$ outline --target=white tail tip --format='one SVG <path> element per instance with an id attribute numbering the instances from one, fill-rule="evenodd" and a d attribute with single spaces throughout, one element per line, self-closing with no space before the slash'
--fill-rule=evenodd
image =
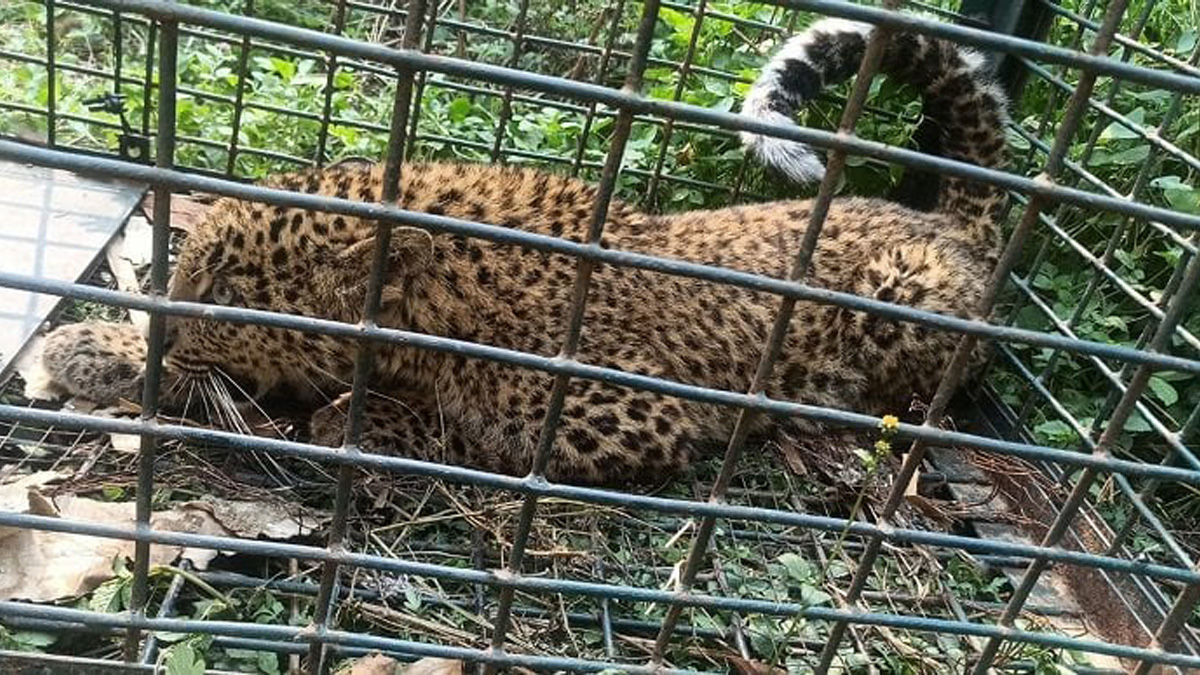
<path id="1" fill-rule="evenodd" d="M 740 137 L 744 145 L 758 157 L 759 161 L 783 173 L 789 180 L 801 184 L 820 182 L 825 176 L 825 167 L 815 152 L 804 144 L 790 140 L 743 132 Z"/>

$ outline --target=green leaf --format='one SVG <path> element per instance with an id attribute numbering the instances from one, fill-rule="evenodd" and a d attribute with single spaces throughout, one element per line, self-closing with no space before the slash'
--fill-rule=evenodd
<path id="1" fill-rule="evenodd" d="M 1183 54 L 1190 53 L 1197 45 L 1198 34 L 1196 29 L 1187 29 L 1181 33 L 1175 46 L 1175 50 L 1177 54 Z"/>
<path id="2" fill-rule="evenodd" d="M 450 104 L 448 108 L 448 113 L 451 120 L 456 123 L 461 123 L 467 116 L 470 113 L 472 105 L 468 98 L 459 96 L 455 98 Z"/>
<path id="3" fill-rule="evenodd" d="M 1143 137 L 1119 122 L 1114 121 L 1100 134 L 1100 141 L 1123 140 L 1138 139 Z M 1145 120 L 1145 109 L 1139 107 L 1125 116 L 1128 121 L 1132 122 L 1138 126 L 1144 126 Z"/>
<path id="4" fill-rule="evenodd" d="M 103 583 L 95 589 L 88 601 L 88 607 L 91 611 L 107 613 L 114 613 L 123 610 L 121 589 L 129 583 L 124 579 L 118 578 Z"/>
<path id="5" fill-rule="evenodd" d="M 1075 434 L 1072 428 L 1067 424 L 1060 420 L 1049 420 L 1034 427 L 1035 433 L 1048 440 L 1061 442 L 1065 441 L 1069 441 L 1075 438 Z"/>
<path id="6" fill-rule="evenodd" d="M 1162 190 L 1164 197 L 1173 209 L 1190 213 L 1200 214 L 1200 191 L 1183 181 L 1178 175 L 1165 175 L 1151 181 L 1151 185 Z"/>
<path id="7" fill-rule="evenodd" d="M 266 675 L 278 675 L 279 671 L 279 661 L 277 655 L 269 652 L 258 652 L 257 665 L 260 672 Z"/>
<path id="8" fill-rule="evenodd" d="M 810 580 L 813 576 L 812 566 L 802 557 L 794 553 L 789 552 L 781 555 L 778 560 L 783 566 L 787 572 L 788 576 L 797 581 L 803 581 Z"/>
<path id="9" fill-rule="evenodd" d="M 829 594 L 814 586 L 804 584 L 801 588 L 801 595 L 800 600 L 803 605 L 808 606 L 812 606 L 821 605 L 829 602 L 832 598 Z"/>
<path id="10" fill-rule="evenodd" d="M 1093 160 L 1093 165 L 1100 166 L 1118 165 L 1123 166 L 1135 165 L 1145 161 L 1148 157 L 1150 148 L 1149 144 L 1139 144 L 1128 149 L 1116 152 L 1097 151 Z"/>
<path id="11" fill-rule="evenodd" d="M 1124 430 L 1128 432 L 1139 433 L 1148 432 L 1152 430 L 1151 426 L 1142 416 L 1139 412 L 1134 411 L 1127 420 L 1124 426 Z"/>
<path id="12" fill-rule="evenodd" d="M 191 645 L 187 643 L 181 643 L 171 646 L 163 663 L 168 675 L 203 675 L 206 665 L 202 657 L 196 654 Z"/>
<path id="13" fill-rule="evenodd" d="M 1175 388 L 1169 383 L 1159 377 L 1151 377 L 1149 381 L 1149 387 L 1157 398 L 1165 405 L 1170 406 L 1175 404 L 1179 399 L 1179 395 Z"/>
<path id="14" fill-rule="evenodd" d="M 273 68 L 281 77 L 286 82 L 290 82 L 296 73 L 296 63 L 277 57 L 270 57 L 270 61 Z"/>
<path id="15" fill-rule="evenodd" d="M 10 634 L 8 638 L 20 648 L 34 650 L 52 645 L 57 639 L 56 635 L 46 633 L 31 631 L 17 631 Z"/>

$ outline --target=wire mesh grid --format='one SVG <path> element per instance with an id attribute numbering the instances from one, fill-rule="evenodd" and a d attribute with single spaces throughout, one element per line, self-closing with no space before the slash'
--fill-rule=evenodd
<path id="1" fill-rule="evenodd" d="M 1194 233 L 1200 217 L 1182 201 L 1199 160 L 1187 147 L 1198 79 L 1195 44 L 1173 56 L 1148 45 L 1143 32 L 1157 3 L 1031 3 L 1042 18 L 1045 43 L 988 31 L 958 12 L 919 4 L 946 22 L 846 2 L 787 0 L 747 13 L 722 4 L 614 0 L 598 14 L 586 44 L 536 33 L 529 25 L 538 8 L 522 0 L 504 22 L 472 19 L 463 4 L 412 2 L 402 9 L 348 0 L 336 2 L 329 25 L 301 27 L 256 19 L 254 2 L 221 7 L 237 14 L 150 0 L 45 0 L 26 4 L 42 14 L 44 54 L 0 47 L 0 60 L 43 73 L 44 104 L 1 100 L 9 133 L 23 120 L 38 119 L 48 148 L 0 140 L 0 156 L 17 161 L 138 180 L 156 186 L 154 254 L 148 297 L 0 272 L 0 285 L 152 313 L 146 394 L 136 422 L 2 404 L 0 418 L 22 428 L 141 434 L 136 486 L 138 529 L 0 511 L 0 525 L 137 541 L 128 614 L 0 601 L 0 616 L 15 626 L 125 632 L 127 659 L 152 664 L 158 647 L 143 632 L 204 633 L 233 648 L 303 654 L 311 673 L 330 666 L 331 657 L 376 649 L 408 656 L 448 656 L 496 667 L 644 672 L 678 666 L 678 643 L 730 640 L 746 655 L 755 617 L 768 617 L 819 672 L 854 667 L 853 655 L 871 655 L 864 628 L 948 637 L 967 657 L 930 656 L 930 663 L 983 673 L 995 664 L 1029 667 L 1006 646 L 1017 644 L 1123 657 L 1145 673 L 1155 664 L 1197 668 L 1189 625 L 1200 581 L 1189 546 L 1163 521 L 1162 494 L 1200 486 L 1200 465 L 1191 449 L 1200 414 L 1189 379 L 1199 371 L 1193 294 L 1199 271 Z M 566 341 L 552 358 L 374 325 L 384 260 L 377 254 L 361 325 L 165 300 L 172 192 L 192 190 L 375 219 L 382 242 L 399 223 L 569 255 L 578 259 Z M 361 350 L 344 448 L 333 449 L 167 423 L 155 417 L 165 315 L 208 317 L 458 353 L 554 374 L 553 398 L 529 476 L 516 478 L 357 451 L 356 444 L 371 350 Z M 826 303 L 963 334 L 962 342 L 922 425 L 900 426 L 913 443 L 872 522 L 814 513 L 785 489 L 757 495 L 734 481 L 753 415 L 795 415 L 869 431 L 880 423 L 872 416 L 765 398 L 762 391 L 795 302 Z M 743 62 L 703 62 L 706 26 L 770 41 L 797 28 L 805 11 L 942 36 L 1007 55 L 1006 66 L 1029 81 L 1024 99 L 1042 101 L 1038 113 L 1013 119 L 1014 172 L 982 169 L 855 136 L 874 119 L 904 126 L 913 116 L 867 104 L 887 31 L 875 31 L 855 84 L 825 109 L 827 130 L 770 126 L 727 112 L 738 87 L 753 74 Z M 990 323 L 944 316 L 806 285 L 804 278 L 828 206 L 844 173 L 892 165 L 968 177 L 1010 188 L 1016 202 L 1009 241 L 982 308 L 1006 319 Z M 575 358 L 591 272 L 598 264 L 630 266 L 775 293 L 781 304 L 772 340 L 746 392 L 716 391 L 580 363 Z M 741 160 L 705 165 L 706 157 L 729 155 L 737 129 L 805 141 L 831 151 L 806 239 L 786 280 L 598 247 L 610 198 L 630 194 L 658 208 L 697 206 L 776 195 L 770 180 Z M 372 205 L 234 182 L 347 154 L 382 155 L 393 178 L 407 156 L 557 164 L 600 183 L 589 240 L 582 243 L 396 208 L 394 193 Z M 741 409 L 719 470 L 689 497 L 634 494 L 549 483 L 542 476 L 567 386 L 575 378 L 598 380 Z M 150 530 L 156 455 L 169 440 L 255 451 L 337 466 L 334 516 L 323 547 Z M 498 558 L 473 542 L 451 553 L 472 558 L 472 568 L 434 562 L 439 544 L 406 556 L 356 552 L 346 538 L 354 475 L 362 469 L 430 477 L 510 494 L 507 545 Z M 1040 543 L 1029 545 L 901 526 L 893 520 L 930 447 L 968 448 L 1033 463 L 1059 484 Z M 150 544 L 181 544 L 304 562 L 314 570 L 315 583 L 200 571 L 198 577 L 220 588 L 274 587 L 312 601 L 305 626 L 171 618 L 180 576 L 151 605 Z M 643 572 L 616 583 L 608 570 L 573 567 L 551 574 L 529 547 L 557 503 L 594 505 L 654 530 L 675 531 L 681 554 L 663 586 L 662 572 L 621 562 L 621 553 L 648 544 L 631 536 L 593 564 Z M 1026 619 L 1055 612 L 1028 601 L 1039 577 L 1055 564 L 1135 581 L 1159 606 L 1143 635 L 1105 642 L 1059 635 Z M 348 569 L 432 580 L 459 593 L 426 598 L 484 618 L 464 637 L 417 641 L 337 628 L 347 606 L 387 594 L 344 584 Z M 838 598 L 820 603 L 731 584 L 711 547 L 736 542 L 762 561 L 796 549 L 821 558 L 837 534 L 846 534 Z M 898 554 L 903 547 L 926 550 L 938 571 L 964 551 L 1019 569 L 1018 582 L 999 604 L 958 597 L 944 586 L 935 600 L 880 587 L 889 565 L 910 576 L 921 572 Z M 973 394 L 1012 407 L 1003 432 L 989 437 L 942 426 L 971 349 L 980 338 L 998 345 L 991 388 Z M 594 629 L 603 659 L 546 653 L 513 627 L 538 612 L 544 620 Z M 68 16 L 90 16 L 112 30 L 112 56 L 104 68 L 62 52 L 57 35 Z M 124 94 L 132 123 L 59 108 L 70 88 Z M 1119 506 L 1117 533 L 1099 547 L 1079 544 L 1071 524 L 1103 499 Z M 263 68 L 303 92 L 294 109 L 262 101 Z M 574 125 L 557 148 L 526 145 L 521 123 Z M 180 131 L 216 109 L 230 116 L 227 139 L 216 140 Z M 229 68 L 198 79 L 193 54 L 208 47 L 233 57 Z M 378 98 L 369 107 L 338 79 L 348 71 L 378 80 Z M 676 50 L 662 50 L 655 26 L 683 18 Z M 288 135 L 262 136 L 255 122 L 267 116 L 289 120 Z M 1128 262 L 1129 245 L 1163 262 L 1150 273 Z M 1083 372 L 1094 377 L 1089 403 L 1065 385 Z M 462 108 L 462 95 L 490 100 L 487 117 Z M 634 603 L 664 608 L 639 620 L 620 609 Z M 572 599 L 555 610 L 531 600 L 549 594 Z M 712 97 L 693 97 L 685 82 L 703 80 Z M 640 636 L 633 651 L 614 646 L 614 637 Z M 1062 280 L 1068 261 L 1082 261 L 1080 277 Z M 1164 104 L 1119 112 L 1132 99 Z M 440 107 L 452 128 L 424 113 Z M 104 158 L 118 144 L 129 162 Z M 472 138 L 473 125 L 496 131 Z"/>

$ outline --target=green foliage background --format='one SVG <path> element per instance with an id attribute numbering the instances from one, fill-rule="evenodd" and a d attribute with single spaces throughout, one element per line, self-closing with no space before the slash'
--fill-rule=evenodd
<path id="1" fill-rule="evenodd" d="M 237 133 L 233 175 L 247 180 L 303 165 L 317 157 L 327 75 L 325 58 L 257 44 L 247 53 L 245 78 L 240 77 L 241 37 L 203 31 L 186 33 L 180 49 L 179 164 L 201 171 L 226 173 L 234 124 L 234 100 L 241 94 L 247 104 Z M 1186 258 L 1184 238 L 1155 225 L 1084 209 L 1050 207 L 1049 223 L 1037 228 L 1017 275 L 1044 305 L 1042 309 L 1011 287 L 998 317 L 1021 327 L 1049 331 L 1070 318 L 1074 333 L 1085 339 L 1132 346 L 1155 324 L 1152 306 L 1169 296 L 1171 275 Z M 578 155 L 580 175 L 594 179 L 613 133 L 613 111 L 601 108 L 589 127 L 584 103 L 518 91 L 509 119 L 503 119 L 502 92 L 489 85 L 432 75 L 424 79 L 413 158 L 488 161 L 502 123 L 504 160 L 572 170 Z M 785 32 L 802 28 L 814 17 L 747 2 L 708 2 L 690 72 L 681 71 L 697 22 L 688 5 L 667 2 L 661 12 L 644 89 L 648 96 L 734 111 L 756 72 Z M 671 211 L 809 194 L 785 185 L 747 161 L 732 134 L 679 124 L 668 130 L 655 120 L 637 120 L 629 144 L 618 195 L 652 209 Z M 1200 155 L 1200 107 L 1193 96 L 1182 101 L 1178 120 L 1159 131 L 1180 153 L 1160 152 L 1139 132 L 1092 110 L 1073 142 L 1069 158 L 1088 170 L 1089 179 L 1068 173 L 1063 182 L 1200 215 L 1195 158 Z M 1082 447 L 1072 422 L 1102 430 L 1120 364 L 1013 345 L 1012 360 L 999 356 L 988 381 L 1006 403 L 1023 412 L 1036 441 L 1066 448 Z M 620 86 L 641 4 L 614 0 L 568 0 L 554 3 L 531 2 L 524 49 L 514 62 L 524 70 Z M 118 138 L 115 116 L 87 111 L 83 101 L 113 89 L 115 25 L 110 16 L 61 2 L 53 21 L 57 63 L 75 67 L 55 72 L 56 141 L 63 145 L 110 153 Z M 42 2 L 13 0 L 0 8 L 0 134 L 45 137 L 51 84 L 43 64 L 47 18 Z M 350 155 L 378 157 L 384 148 L 393 85 L 385 69 L 340 61 L 332 80 L 326 161 Z M 1163 432 L 1179 432 L 1200 402 L 1200 380 L 1191 375 L 1167 372 L 1156 374 L 1142 403 L 1161 429 L 1139 412 L 1124 428 L 1118 455 L 1159 463 L 1169 455 Z M 491 33 L 463 32 L 439 20 L 428 50 L 498 65 L 512 64 L 516 0 L 474 0 L 453 6 L 444 18 L 490 29 Z M 1046 153 L 1029 139 L 1052 140 L 1068 96 L 1044 79 L 1030 76 L 1012 110 L 1013 123 L 1013 170 L 1035 176 Z M 1170 58 L 1186 61 L 1197 47 L 1200 12 L 1196 0 L 1133 0 L 1122 28 L 1127 35 L 1146 11 L 1141 43 Z M 902 89 L 877 80 L 859 135 L 905 147 L 920 116 L 919 102 Z M 144 108 L 148 34 L 145 25 L 128 16 L 121 32 L 121 92 L 127 96 L 127 116 L 135 128 L 155 128 L 155 112 Z M 330 31 L 333 2 L 313 0 L 238 0 L 195 0 L 192 4 Z M 1157 129 L 1175 103 L 1171 92 L 1101 79 L 1094 98 L 1105 102 L 1139 128 Z M 841 187 L 846 194 L 884 195 L 902 175 L 899 168 L 853 157 Z M 1190 487 L 1165 486 L 1154 505 L 1174 529 L 1190 532 L 1200 518 L 1200 499 Z M 401 19 L 351 4 L 345 36 L 397 44 Z M 803 124 L 833 129 L 844 87 L 805 113 Z M 1130 507 L 1106 484 L 1094 495 L 1115 527 L 1130 518 Z M 1059 18 L 1049 29 L 1048 43 L 1078 46 L 1079 29 Z M 1062 410 L 1040 397 L 1023 381 L 1016 364 L 1040 375 Z M 1115 46 L 1109 54 L 1149 67 L 1168 67 L 1150 56 Z M 1175 353 L 1195 358 L 1200 343 L 1181 332 L 1171 344 Z M 1162 544 L 1140 530 L 1133 544 L 1154 558 Z M 1194 298 L 1183 325 L 1190 335 L 1200 334 L 1200 312 Z M 606 72 L 600 72 L 600 53 L 611 35 L 615 53 Z M 1124 234 L 1111 243 L 1109 277 L 1096 271 L 1117 228 Z M 1068 85 L 1078 80 L 1076 71 L 1048 68 Z M 1096 3 L 1068 0 L 1062 6 L 1077 13 Z M 927 5 L 954 8 L 958 2 L 945 0 Z M 650 179 L 661 161 L 663 181 Z M 1140 186 L 1136 176 L 1148 164 L 1149 172 Z M 1195 449 L 1194 432 L 1181 441 Z"/>

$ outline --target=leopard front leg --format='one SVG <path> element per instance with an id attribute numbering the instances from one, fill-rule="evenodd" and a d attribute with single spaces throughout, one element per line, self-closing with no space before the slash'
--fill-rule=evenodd
<path id="1" fill-rule="evenodd" d="M 364 404 L 362 426 L 358 445 L 364 451 L 381 454 L 391 454 L 448 464 L 473 465 L 473 459 L 478 455 L 468 443 L 466 437 L 451 425 L 445 424 L 438 410 L 417 398 L 371 392 L 367 394 Z M 330 447 L 340 447 L 344 441 L 351 395 L 348 391 L 330 403 L 314 412 L 310 419 L 310 438 L 313 443 Z"/>

